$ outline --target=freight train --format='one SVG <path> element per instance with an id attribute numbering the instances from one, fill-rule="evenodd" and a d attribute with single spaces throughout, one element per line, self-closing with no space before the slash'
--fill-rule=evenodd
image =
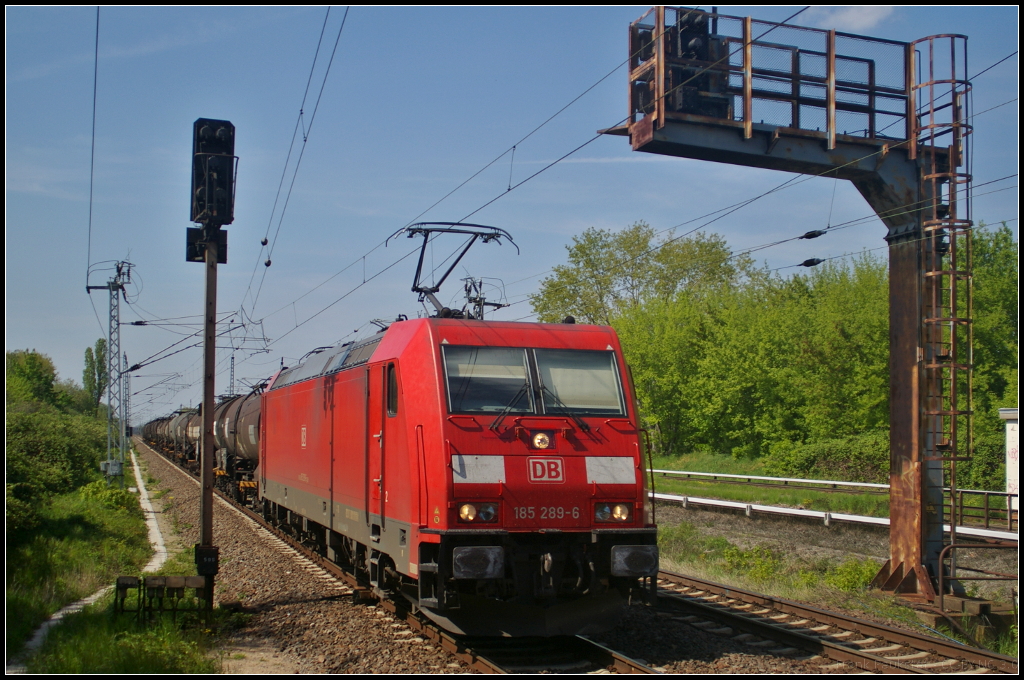
<path id="1" fill-rule="evenodd" d="M 652 589 L 658 569 L 658 554 L 635 395 L 617 336 L 611 328 L 571 323 L 550 324 L 487 321 L 439 307 L 437 317 L 398 320 L 364 340 L 314 350 L 297 366 L 281 370 L 252 394 L 222 401 L 215 410 L 217 485 L 328 558 L 350 569 L 379 593 L 401 598 L 450 631 L 472 635 L 545 636 L 602 632 L 615 626 L 627 601 Z M 195 466 L 202 421 L 196 412 L 186 411 L 145 425 L 144 437 L 189 465 Z"/>

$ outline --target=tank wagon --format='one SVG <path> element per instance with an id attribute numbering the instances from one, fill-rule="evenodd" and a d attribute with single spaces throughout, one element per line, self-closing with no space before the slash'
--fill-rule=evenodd
<path id="1" fill-rule="evenodd" d="M 454 633 L 513 636 L 591 633 L 611 628 L 627 599 L 652 584 L 658 565 L 655 528 L 648 498 L 635 399 L 616 334 L 611 328 L 585 325 L 501 322 L 436 317 L 395 322 L 369 339 L 315 351 L 301 365 L 278 372 L 264 389 L 220 403 L 215 414 L 217 484 L 337 562 L 355 570 L 378 592 L 401 596 Z M 152 441 L 194 453 L 200 420 L 194 412 L 150 422 L 143 433 Z"/>

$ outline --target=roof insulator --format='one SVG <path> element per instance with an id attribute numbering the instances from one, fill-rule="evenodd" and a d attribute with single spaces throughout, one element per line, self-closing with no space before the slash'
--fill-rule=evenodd
<path id="1" fill-rule="evenodd" d="M 813 230 L 807 232 L 803 235 L 798 238 L 802 239 L 811 239 L 819 237 L 825 234 L 827 230 Z"/>

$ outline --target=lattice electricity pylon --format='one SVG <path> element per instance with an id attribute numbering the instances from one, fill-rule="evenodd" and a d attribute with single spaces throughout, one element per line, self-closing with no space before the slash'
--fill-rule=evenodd
<path id="1" fill-rule="evenodd" d="M 125 439 L 123 429 L 124 420 L 121 375 L 120 331 L 119 308 L 120 297 L 124 292 L 124 284 L 130 281 L 130 263 L 120 261 L 115 264 L 115 275 L 103 286 L 86 286 L 87 291 L 105 289 L 109 291 L 107 357 L 108 384 L 107 389 L 108 418 L 107 459 L 100 466 L 107 478 L 119 477 L 123 486 L 123 466 L 125 450 Z M 113 451 L 118 451 L 116 459 Z"/>

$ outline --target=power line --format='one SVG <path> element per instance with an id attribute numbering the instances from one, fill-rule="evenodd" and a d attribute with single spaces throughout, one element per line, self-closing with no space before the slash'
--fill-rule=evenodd
<path id="1" fill-rule="evenodd" d="M 409 221 L 405 226 L 407 227 L 445 200 L 518 146 L 524 142 L 584 96 L 626 64 L 633 55 L 630 56 L 594 83 L 534 128 L 510 147 L 497 156 L 457 186 Z M 367 257 L 387 243 L 386 239 L 346 266 L 294 300 L 265 315 L 264 319 L 269 317 L 291 306 L 338 276 L 361 262 L 365 263 Z M 256 268 L 254 268 L 253 277 L 262 257 L 262 254 L 257 260 Z M 281 181 L 282 185 L 285 173 L 283 171 Z M 698 10 L 692 9 L 688 14 Z M 269 222 L 267 234 L 269 237 Z M 288 154 L 290 159 L 291 147 Z M 277 200 L 275 197 L 275 211 Z M 252 278 L 249 286 L 251 290 Z M 298 130 L 298 121 L 295 128 Z M 281 190 L 279 185 L 278 194 Z"/>
<path id="2" fill-rule="evenodd" d="M 496 196 L 459 220 L 464 221 L 520 186 L 531 180 L 606 134 L 608 129 L 614 129 L 626 122 L 631 117 L 628 116 L 606 130 L 599 131 L 596 135 L 513 186 Z M 700 76 L 745 48 L 747 44 L 743 44 L 734 51 L 710 65 L 699 70 L 687 79 L 664 93 L 662 97 L 657 98 L 654 103 L 663 99 Z M 750 40 L 752 44 L 786 23 L 811 7 L 806 6 L 758 36 Z"/>
<path id="3" fill-rule="evenodd" d="M 831 226 L 831 231 L 867 223 L 876 219 L 889 218 L 921 211 L 927 209 L 929 201 L 917 201 L 908 203 L 888 211 L 873 214 Z M 708 222 L 679 236 L 665 241 L 634 257 L 613 264 L 606 272 L 610 272 L 628 265 L 706 226 L 712 222 Z M 742 250 L 729 256 L 727 260 L 744 255 L 807 237 L 806 234 Z M 976 186 L 984 186 L 1016 177 L 1015 173 L 1003 177 L 985 182 Z M 550 269 L 544 272 L 527 277 L 514 282 L 509 285 L 547 274 L 554 270 Z M 982 196 L 1015 188 L 1014 186 L 983 193 L 977 196 Z M 527 294 L 526 298 L 509 304 L 511 306 L 528 301 L 533 294 Z M 908 208 L 913 206 L 921 206 L 912 209 L 899 211 L 900 208 Z M 655 232 L 656 236 L 670 230 L 670 229 Z M 958 193 L 967 191 L 966 187 L 961 189 Z M 821 236 L 828 231 L 823 229 Z"/>
<path id="4" fill-rule="evenodd" d="M 1017 49 L 1015 51 L 986 68 L 972 76 L 967 80 L 973 80 L 977 78 L 981 75 L 1018 54 Z"/>
<path id="5" fill-rule="evenodd" d="M 303 142 L 294 168 L 290 185 L 282 209 L 275 234 L 267 253 L 268 261 L 271 259 L 279 237 L 284 218 L 296 181 L 311 130 L 316 117 L 329 74 L 346 21 L 350 8 L 347 7 L 344 14 L 329 61 L 324 74 L 313 112 L 310 117 L 309 125 L 303 128 Z M 262 273 L 260 282 L 253 300 L 250 311 L 254 310 L 259 298 L 266 275 L 268 267 L 265 267 Z M 298 122 L 303 121 L 306 94 L 304 94 L 303 104 L 300 108 Z M 251 291 L 251 281 L 250 286 L 246 294 Z M 311 70 L 310 81 L 312 77 L 312 68 Z M 271 222 L 274 217 L 271 213 Z M 308 95 L 308 82 L 306 91 Z M 256 268 L 260 265 L 257 261 Z M 327 20 L 325 16 L 325 27 Z M 244 296 L 242 304 L 244 307 Z M 316 59 L 314 58 L 314 68 Z"/>
<path id="6" fill-rule="evenodd" d="M 514 155 L 515 149 L 567 109 L 630 61 L 640 50 L 628 57 L 570 101 L 515 143 L 493 159 L 406 224 L 406 228 L 416 222 L 420 218 L 490 167 L 511 151 Z M 700 8 L 692 8 L 683 17 L 687 16 Z M 511 184 L 511 173 L 510 182 L 506 193 L 514 188 Z M 464 216 L 463 220 L 468 219 Z"/>
<path id="7" fill-rule="evenodd" d="M 877 250 L 887 249 L 891 246 L 887 244 L 876 248 L 866 249 L 853 253 L 847 253 L 820 259 L 815 265 L 829 261 L 876 251 Z M 801 264 L 795 264 L 769 270 L 775 272 L 786 269 L 805 266 Z M 919 238 L 906 241 L 906 243 L 913 243 L 932 238 L 931 234 Z M 1018 218 L 997 220 L 994 222 L 1003 223 L 1017 221 Z M 976 226 L 971 226 L 963 230 L 973 230 L 979 228 Z"/>
<path id="8" fill-rule="evenodd" d="M 544 172 L 551 167 L 580 150 L 605 134 L 604 132 L 599 132 L 596 136 L 585 142 L 566 154 L 545 166 L 525 179 L 513 185 L 508 189 L 475 210 L 462 218 L 460 222 L 464 221 L 477 212 L 478 212 L 508 193 L 536 177 Z M 585 94 L 591 90 L 591 89 L 611 75 L 616 70 L 622 66 L 620 65 L 614 69 L 603 77 L 596 83 L 582 93 L 569 103 L 538 126 L 525 137 L 508 149 L 510 150 L 526 139 L 549 122 L 552 119 L 558 115 Z M 480 174 L 484 170 L 489 167 L 508 152 L 507 150 L 498 156 L 483 168 L 450 192 L 444 197 L 434 204 L 429 208 L 421 213 L 420 212 L 420 217 L 439 203 L 463 186 L 474 177 Z M 737 50 L 723 58 L 714 64 L 699 71 L 691 77 L 665 94 L 666 97 L 680 87 L 685 85 L 709 69 L 721 62 L 727 59 L 734 54 L 740 51 L 744 46 L 740 46 Z M 777 28 L 784 25 L 789 21 L 808 9 L 809 5 L 793 14 L 781 22 L 773 26 L 752 40 L 755 41 L 760 39 Z M 628 117 L 623 119 L 612 128 L 620 125 L 629 119 Z M 369 251 L 367 254 L 371 253 L 380 247 L 381 243 Z M 360 260 L 357 260 L 341 271 L 344 271 L 351 267 Z M 280 311 L 290 305 L 287 305 L 275 311 Z M 316 286 L 318 288 L 326 283 L 326 281 Z M 338 273 L 329 278 L 333 278 L 342 272 L 338 272 Z M 326 310 L 322 310 L 316 314 L 318 314 Z M 360 259 L 364 260 L 365 255 Z M 308 319 L 302 323 L 305 323 L 310 319 Z M 361 287 L 361 284 L 356 288 Z M 256 307 L 254 303 L 253 308 Z M 414 218 L 414 221 L 418 218 Z M 257 293 L 258 298 L 259 293 Z"/>
<path id="9" fill-rule="evenodd" d="M 97 96 L 98 70 L 98 56 L 99 22 L 100 6 L 96 7 L 96 22 L 94 56 L 94 78 L 93 93 L 91 147 L 90 162 L 90 180 L 87 245 L 87 268 L 86 287 L 88 294 L 89 276 L 91 265 L 91 234 L 93 207 L 94 169 Z"/>

